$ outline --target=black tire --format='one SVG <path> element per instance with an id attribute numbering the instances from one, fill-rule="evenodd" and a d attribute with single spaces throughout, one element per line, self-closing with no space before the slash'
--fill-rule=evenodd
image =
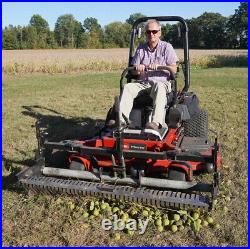
<path id="1" fill-rule="evenodd" d="M 62 151 L 55 149 L 53 149 L 53 150 L 48 158 L 46 158 L 46 160 L 49 166 L 59 168 L 67 168 L 69 164 L 68 158 L 69 156 L 67 152 L 66 151 Z"/>
<path id="2" fill-rule="evenodd" d="M 75 170 L 85 171 L 85 167 L 83 163 L 82 162 L 73 160 L 70 164 L 70 166 L 69 164 L 70 169 Z"/>
<path id="3" fill-rule="evenodd" d="M 185 181 L 186 181 L 186 176 L 185 172 L 181 171 L 183 170 L 175 169 L 170 169 L 168 173 L 168 179 L 170 180 Z"/>
<path id="4" fill-rule="evenodd" d="M 194 114 L 189 120 L 185 121 L 184 122 L 184 136 L 193 137 L 202 137 L 207 138 L 208 136 L 208 114 L 207 110 L 201 110 L 198 114 Z"/>

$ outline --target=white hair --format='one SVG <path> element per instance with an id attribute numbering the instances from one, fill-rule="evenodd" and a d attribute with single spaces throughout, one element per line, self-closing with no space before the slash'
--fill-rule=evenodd
<path id="1" fill-rule="evenodd" d="M 159 29 L 160 30 L 161 30 L 161 26 L 159 22 L 160 21 L 158 21 L 155 19 L 149 19 L 146 24 L 145 27 L 146 31 L 147 30 L 150 23 L 156 23 L 158 25 Z"/>

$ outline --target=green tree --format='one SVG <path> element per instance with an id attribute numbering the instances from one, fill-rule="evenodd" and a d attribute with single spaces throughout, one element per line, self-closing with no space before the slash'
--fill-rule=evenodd
<path id="1" fill-rule="evenodd" d="M 230 34 L 230 38 L 231 46 L 236 47 L 243 48 L 247 48 L 248 46 L 248 2 L 241 2 L 239 8 L 235 10 L 235 14 L 231 16 L 228 22 L 228 33 Z"/>
<path id="2" fill-rule="evenodd" d="M 169 41 L 171 39 L 170 34 L 171 28 L 172 30 L 172 25 L 171 25 L 167 23 L 168 24 L 162 25 L 161 26 L 161 31 L 162 35 L 161 36 L 163 40 Z"/>
<path id="3" fill-rule="evenodd" d="M 81 23 L 81 22 L 76 21 L 75 24 L 74 30 L 75 42 L 75 47 L 78 48 L 82 48 L 86 47 L 87 39 L 86 35 L 84 33 L 84 29 Z"/>
<path id="4" fill-rule="evenodd" d="M 49 29 L 49 26 L 47 21 L 39 15 L 33 15 L 30 20 L 30 22 L 29 22 L 31 26 L 35 27 L 38 34 L 42 33 L 46 33 Z"/>
<path id="5" fill-rule="evenodd" d="M 135 14 L 131 14 L 127 20 L 126 18 L 126 22 L 131 25 L 133 25 L 133 23 L 139 18 L 144 17 L 146 16 L 140 13 L 133 13 Z"/>
<path id="6" fill-rule="evenodd" d="M 189 47 L 192 48 L 201 48 L 205 46 L 202 37 L 202 26 L 198 23 L 197 18 L 193 18 L 188 20 L 187 19 L 187 23 L 189 32 L 189 37 L 188 35 L 189 41 Z"/>
<path id="7" fill-rule="evenodd" d="M 175 48 L 182 48 L 183 46 L 183 42 L 182 31 L 181 29 L 182 27 L 180 23 L 175 23 L 177 24 L 173 24 L 170 26 L 168 26 L 168 32 L 166 34 L 166 40 L 170 42 L 173 46 Z"/>
<path id="8" fill-rule="evenodd" d="M 105 40 L 106 46 L 115 47 L 121 47 L 121 48 L 130 46 L 129 45 L 130 37 L 130 33 L 131 25 L 127 23 L 118 22 L 114 22 L 109 24 L 105 27 Z"/>
<path id="9" fill-rule="evenodd" d="M 103 45 L 104 40 L 103 35 L 103 31 L 100 24 L 99 24 L 97 19 L 92 17 L 89 17 L 85 19 L 83 23 L 83 27 L 85 30 L 87 34 L 87 39 L 86 46 L 89 48 L 103 48 L 104 44 Z"/>
<path id="10" fill-rule="evenodd" d="M 18 49 L 19 47 L 17 36 L 17 32 L 13 25 L 9 25 L 7 28 L 6 26 L 2 32 L 2 43 L 3 49 Z"/>
<path id="11" fill-rule="evenodd" d="M 26 48 L 30 49 L 34 49 L 38 48 L 38 37 L 36 28 L 33 26 L 29 25 L 23 28 L 23 41 L 25 45 L 22 45 Z"/>
<path id="12" fill-rule="evenodd" d="M 57 48 L 57 44 L 55 40 L 55 36 L 53 31 L 49 31 L 48 35 L 47 36 L 47 47 L 50 48 Z"/>
<path id="13" fill-rule="evenodd" d="M 48 46 L 47 41 L 49 34 L 49 26 L 47 21 L 39 15 L 37 14 L 32 16 L 29 23 L 31 27 L 35 27 L 38 38 L 37 36 L 37 47 L 40 48 L 45 48 Z"/>
<path id="14" fill-rule="evenodd" d="M 212 49 L 213 48 L 223 48 L 226 46 L 227 42 L 227 36 L 226 29 L 228 18 L 224 17 L 220 14 L 219 13 L 205 12 L 200 16 L 196 19 L 197 23 L 197 24 L 200 28 L 200 33 L 202 40 L 201 44 L 203 45 L 204 43 L 204 48 Z"/>
<path id="15" fill-rule="evenodd" d="M 24 49 L 25 47 L 25 42 L 23 38 L 23 27 L 19 25 L 16 27 L 15 27 L 17 35 L 18 44 L 18 48 L 20 49 Z"/>
<path id="16" fill-rule="evenodd" d="M 73 16 L 74 15 L 68 14 L 66 14 L 59 17 L 58 18 L 55 25 L 55 31 L 54 29 L 55 37 L 56 41 L 60 47 L 66 47 L 71 48 L 75 47 L 76 39 L 75 34 L 76 26 L 79 25 L 78 23 Z"/>
<path id="17" fill-rule="evenodd" d="M 101 30 L 101 25 L 99 24 L 97 19 L 92 17 L 89 17 L 85 19 L 83 23 L 83 26 L 86 31 L 90 33 L 91 32 L 97 32 Z"/>

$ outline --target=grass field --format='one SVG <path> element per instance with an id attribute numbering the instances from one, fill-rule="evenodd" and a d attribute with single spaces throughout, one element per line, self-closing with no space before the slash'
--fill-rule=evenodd
<path id="1" fill-rule="evenodd" d="M 128 59 L 128 48 L 121 48 L 119 49 L 76 49 L 32 50 L 2 50 L 2 56 L 3 62 L 2 71 L 6 74 L 16 74 L 39 73 L 68 73 L 92 71 L 92 70 L 99 71 L 104 71 L 121 70 L 127 65 Z M 219 67 L 224 67 L 228 66 L 235 67 L 247 66 L 248 60 L 247 61 L 248 54 L 248 50 L 194 50 L 190 49 L 190 58 L 191 66 L 196 68 Z M 175 49 L 181 62 L 183 59 L 183 49 Z"/>
<path id="2" fill-rule="evenodd" d="M 247 226 L 248 222 L 247 217 L 247 150 L 247 125 L 247 68 L 215 68 L 213 69 L 197 69 L 191 71 L 191 89 L 198 94 L 201 106 L 209 111 L 209 128 L 217 131 L 222 150 L 223 158 L 221 192 L 219 200 L 211 214 L 216 221 L 221 225 L 220 229 L 205 228 L 195 235 L 188 226 L 182 231 L 174 234 L 169 231 L 160 233 L 152 227 L 147 229 L 146 234 L 130 236 L 122 234 L 121 240 L 117 241 L 110 237 L 109 233 L 101 229 L 98 219 L 90 223 L 83 222 L 77 211 L 69 208 L 67 204 L 71 202 L 79 206 L 83 205 L 86 199 L 76 199 L 69 197 L 29 196 L 15 184 L 14 174 L 24 166 L 31 166 L 34 162 L 34 151 L 36 147 L 35 129 L 34 125 L 36 120 L 40 120 L 47 125 L 49 134 L 59 139 L 68 138 L 83 138 L 94 133 L 96 125 L 103 122 L 107 111 L 113 102 L 113 97 L 118 94 L 119 73 L 97 73 L 65 75 L 23 75 L 5 76 L 2 87 L 3 97 L 2 103 L 3 109 L 3 130 L 3 177 L 2 238 L 4 246 L 74 246 L 79 245 L 168 246 L 246 246 L 248 233 Z M 223 211 L 225 206 L 229 209 L 227 213 Z"/>

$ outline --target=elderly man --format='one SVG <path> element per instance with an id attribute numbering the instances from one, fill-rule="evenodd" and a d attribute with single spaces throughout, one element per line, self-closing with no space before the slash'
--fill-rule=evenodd
<path id="1" fill-rule="evenodd" d="M 161 26 L 157 20 L 151 19 L 146 24 L 146 36 L 147 42 L 138 47 L 132 61 L 132 65 L 136 67 L 136 72 L 139 76 L 138 82 L 126 84 L 123 90 L 120 103 L 121 121 L 124 122 L 124 115 L 129 121 L 129 116 L 133 106 L 133 102 L 136 97 L 144 91 L 148 92 L 153 100 L 153 109 L 152 122 L 146 123 L 146 128 L 158 131 L 166 121 L 164 120 L 165 114 L 165 107 L 167 99 L 167 93 L 171 92 L 170 75 L 168 71 L 154 71 L 159 66 L 169 66 L 175 73 L 177 68 L 176 64 L 178 60 L 177 56 L 171 44 L 160 40 L 161 32 Z M 151 69 L 152 71 L 146 71 L 146 69 Z"/>

